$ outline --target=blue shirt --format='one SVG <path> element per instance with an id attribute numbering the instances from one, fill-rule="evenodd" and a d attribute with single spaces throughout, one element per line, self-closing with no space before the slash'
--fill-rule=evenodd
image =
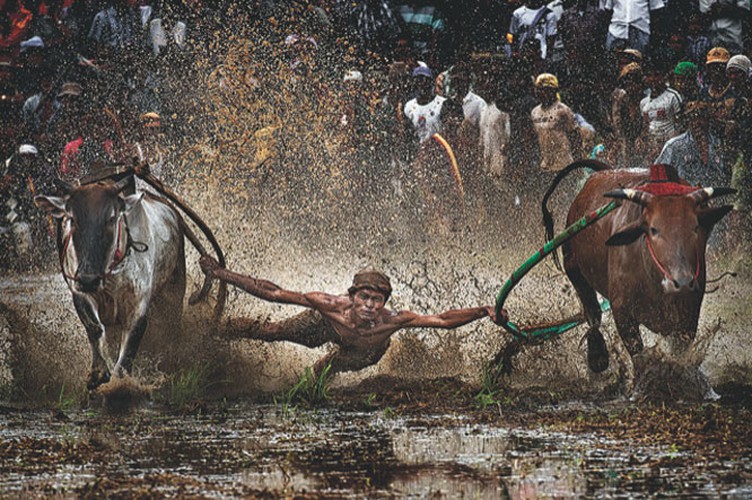
<path id="1" fill-rule="evenodd" d="M 680 177 L 693 184 L 698 184 L 704 187 L 729 185 L 731 180 L 731 169 L 725 167 L 721 153 L 721 141 L 713 134 L 708 131 L 708 160 L 706 165 L 702 160 L 699 148 L 690 131 L 688 131 L 667 141 L 655 163 L 669 164 L 675 167 Z"/>

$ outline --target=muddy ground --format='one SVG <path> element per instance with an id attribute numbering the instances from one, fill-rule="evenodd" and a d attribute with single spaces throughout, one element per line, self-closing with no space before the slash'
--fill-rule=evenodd
<path id="1" fill-rule="evenodd" d="M 614 401 L 595 403 L 564 401 L 566 395 L 505 392 L 492 406 L 479 407 L 472 387 L 449 380 L 407 385 L 380 377 L 356 388 L 333 394 L 330 400 L 315 409 L 243 402 L 197 402 L 181 407 L 145 403 L 124 413 L 95 409 L 35 410 L 6 406 L 0 407 L 0 495 L 16 497 L 201 498 L 234 497 L 358 498 L 371 497 L 494 498 L 656 496 L 746 498 L 752 493 L 750 393 L 738 388 L 721 388 L 725 403 L 656 405 Z"/>

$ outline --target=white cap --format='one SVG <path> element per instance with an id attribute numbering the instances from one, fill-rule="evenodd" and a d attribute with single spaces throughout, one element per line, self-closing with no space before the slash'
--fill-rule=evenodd
<path id="1" fill-rule="evenodd" d="M 19 146 L 18 153 L 21 154 L 29 154 L 36 155 L 38 154 L 38 150 L 34 145 L 28 144 L 23 144 Z"/>
<path id="2" fill-rule="evenodd" d="M 45 47 L 44 43 L 41 37 L 35 36 L 27 40 L 20 42 L 19 44 L 21 51 L 34 47 L 43 48 Z"/>
<path id="3" fill-rule="evenodd" d="M 362 82 L 363 78 L 363 76 L 361 72 L 356 70 L 350 70 L 345 73 L 345 75 L 343 81 L 347 82 L 349 81 L 358 82 Z"/>

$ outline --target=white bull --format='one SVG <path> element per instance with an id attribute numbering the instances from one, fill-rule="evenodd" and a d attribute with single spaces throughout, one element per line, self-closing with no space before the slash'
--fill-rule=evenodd
<path id="1" fill-rule="evenodd" d="M 92 365 L 87 385 L 90 390 L 110 380 L 110 371 L 102 354 L 104 336 L 120 335 L 120 347 L 118 359 L 112 371 L 117 378 L 130 372 L 150 317 L 166 318 L 166 324 L 180 328 L 186 284 L 183 223 L 181 217 L 168 205 L 148 193 L 122 194 L 129 180 L 124 179 L 116 183 L 93 183 L 74 188 L 66 185 L 63 196 L 37 196 L 34 203 L 47 210 L 58 220 L 58 248 L 62 273 L 72 293 L 75 309 L 86 330 L 92 351 Z"/>

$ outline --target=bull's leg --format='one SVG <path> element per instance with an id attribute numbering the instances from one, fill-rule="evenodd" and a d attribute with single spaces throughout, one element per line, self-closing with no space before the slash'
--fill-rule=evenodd
<path id="1" fill-rule="evenodd" d="M 689 331 L 679 331 L 663 337 L 670 354 L 675 357 L 679 357 L 687 353 L 693 342 L 696 335 L 696 331 L 691 330 Z"/>
<path id="2" fill-rule="evenodd" d="M 74 306 L 81 321 L 86 331 L 91 348 L 92 356 L 92 361 L 91 370 L 87 382 L 87 388 L 91 390 L 95 389 L 100 385 L 110 381 L 110 373 L 107 367 L 107 363 L 102 355 L 102 344 L 104 331 L 104 327 L 99 319 L 92 303 L 84 298 L 74 294 L 73 298 Z"/>
<path id="3" fill-rule="evenodd" d="M 634 388 L 635 378 L 634 356 L 642 352 L 644 345 L 639 330 L 639 323 L 629 315 L 625 315 L 618 307 L 614 309 L 614 319 L 619 336 L 629 355 L 622 358 L 627 358 L 621 363 L 619 376 L 623 393 L 627 396 L 631 395 Z"/>
<path id="4" fill-rule="evenodd" d="M 136 322 L 131 330 L 126 334 L 126 338 L 121 347 L 118 361 L 114 368 L 114 374 L 118 377 L 122 377 L 131 372 L 133 362 L 146 329 L 148 323 L 146 315 L 142 315 Z"/>
<path id="5" fill-rule="evenodd" d="M 639 323 L 630 316 L 626 316 L 619 313 L 617 307 L 614 310 L 614 320 L 620 337 L 630 355 L 633 356 L 642 352 L 644 345 L 639 330 Z"/>
<path id="6" fill-rule="evenodd" d="M 589 368 L 596 373 L 604 372 L 609 367 L 609 356 L 606 344 L 603 335 L 600 330 L 601 320 L 601 311 L 595 290 L 589 285 L 577 266 L 572 264 L 565 253 L 565 270 L 577 293 L 582 304 L 585 318 L 589 324 L 589 328 L 587 334 L 587 360 Z"/>

